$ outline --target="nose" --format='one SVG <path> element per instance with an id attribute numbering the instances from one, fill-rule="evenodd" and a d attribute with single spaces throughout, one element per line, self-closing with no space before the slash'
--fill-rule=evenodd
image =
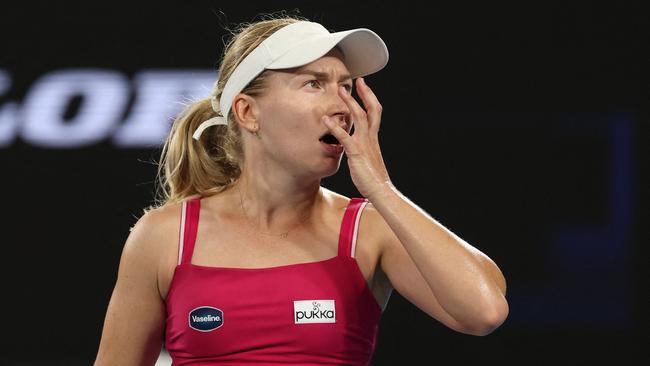
<path id="1" fill-rule="evenodd" d="M 326 95 L 327 100 L 326 103 L 328 115 L 331 118 L 335 118 L 340 125 L 346 124 L 344 128 L 349 127 L 349 120 L 350 110 L 345 102 L 339 94 L 338 90 L 339 86 L 337 85 L 332 88 L 328 88 Z"/>

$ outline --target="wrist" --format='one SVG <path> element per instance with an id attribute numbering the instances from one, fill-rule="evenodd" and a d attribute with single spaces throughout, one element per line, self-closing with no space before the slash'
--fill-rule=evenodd
<path id="1" fill-rule="evenodd" d="M 366 197 L 371 203 L 374 202 L 380 201 L 389 197 L 397 194 L 397 188 L 389 180 L 380 184 L 369 194 Z"/>

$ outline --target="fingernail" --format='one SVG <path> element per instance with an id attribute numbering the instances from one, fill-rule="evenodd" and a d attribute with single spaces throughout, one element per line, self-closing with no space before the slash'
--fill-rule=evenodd
<path id="1" fill-rule="evenodd" d="M 325 123 L 327 127 L 331 127 L 332 123 L 329 118 L 328 116 L 323 116 L 322 119 L 324 123 Z"/>

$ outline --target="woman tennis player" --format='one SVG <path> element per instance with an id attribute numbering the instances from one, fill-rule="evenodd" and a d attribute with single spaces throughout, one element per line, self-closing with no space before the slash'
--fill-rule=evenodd
<path id="1" fill-rule="evenodd" d="M 318 23 L 295 17 L 275 17 L 243 25 L 227 45 L 219 69 L 219 78 L 210 96 L 187 107 L 175 120 L 162 152 L 160 175 L 165 201 L 147 211 L 132 228 L 123 250 L 116 284 L 110 301 L 95 365 L 153 365 L 164 345 L 175 365 L 369 365 L 375 348 L 381 315 L 393 290 L 430 316 L 455 331 L 478 336 L 487 335 L 502 324 L 508 315 L 504 276 L 489 257 L 444 227 L 397 189 L 384 164 L 378 139 L 382 113 L 381 103 L 362 77 L 380 71 L 388 62 L 387 46 L 375 32 L 362 28 L 332 33 Z M 351 178 L 361 196 L 350 198 L 321 186 L 322 179 L 336 174 L 345 153 Z"/>

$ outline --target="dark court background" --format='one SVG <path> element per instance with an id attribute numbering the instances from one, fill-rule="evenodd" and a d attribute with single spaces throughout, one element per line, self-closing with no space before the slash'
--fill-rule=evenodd
<path id="1" fill-rule="evenodd" d="M 559 365 L 630 364 L 632 359 L 648 361 L 645 330 L 648 316 L 647 225 L 641 202 L 647 200 L 648 110 L 648 13 L 640 2 L 449 2 L 418 5 L 408 2 L 230 2 L 208 1 L 162 2 L 60 2 L 4 1 L 0 7 L 0 187 L 3 194 L 2 247 L 2 365 L 90 365 L 94 359 L 123 244 L 144 207 L 151 205 L 161 142 L 182 102 L 209 94 L 226 33 L 220 25 L 254 20 L 258 14 L 284 10 L 297 12 L 336 31 L 366 26 L 379 34 L 389 47 L 390 61 L 386 68 L 366 79 L 384 105 L 380 143 L 393 183 L 408 197 L 451 230 L 495 260 L 508 280 L 509 317 L 501 327 L 486 337 L 467 336 L 446 328 L 394 292 L 382 319 L 373 365 L 452 365 L 496 364 Z M 338 174 L 323 181 L 323 185 L 348 196 L 358 195 L 344 161 Z"/>

